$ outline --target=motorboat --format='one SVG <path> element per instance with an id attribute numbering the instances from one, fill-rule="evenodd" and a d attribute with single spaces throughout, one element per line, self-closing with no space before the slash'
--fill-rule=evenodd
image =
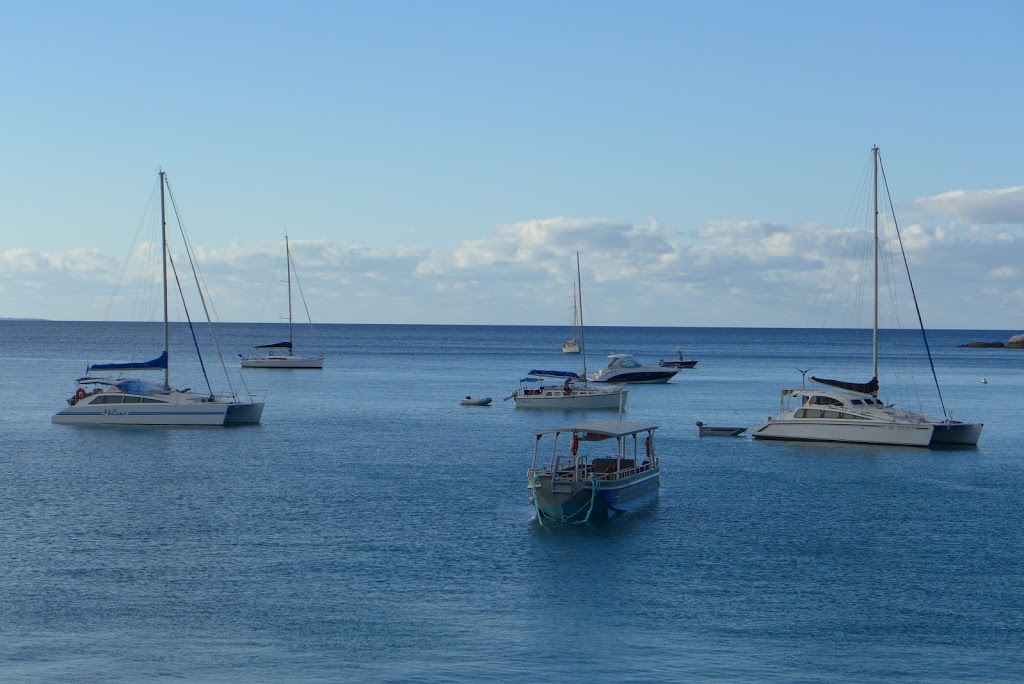
<path id="1" fill-rule="evenodd" d="M 288 237 L 285 235 L 285 244 L 287 279 L 288 321 L 289 339 L 285 341 L 255 346 L 256 350 L 266 350 L 264 353 L 248 357 L 242 356 L 241 366 L 245 368 L 291 369 L 323 369 L 324 359 L 322 354 L 315 356 L 302 356 L 294 353 L 293 313 L 291 281 L 292 283 L 293 262 Z M 308 310 L 300 285 L 299 290 L 308 317 Z M 309 326 L 312 330 L 312 321 Z"/>
<path id="2" fill-rule="evenodd" d="M 591 375 L 589 379 L 594 382 L 630 383 L 635 384 L 655 384 L 668 382 L 679 372 L 679 368 L 646 365 L 642 364 L 629 354 L 610 354 L 607 366 Z"/>
<path id="3" fill-rule="evenodd" d="M 87 364 L 87 375 L 76 380 L 76 388 L 66 407 L 52 417 L 53 423 L 88 425 L 152 425 L 211 426 L 231 424 L 255 424 L 261 421 L 264 403 L 254 399 L 250 392 L 246 398 L 237 392 L 215 393 L 211 387 L 205 364 L 199 363 L 208 392 L 172 388 L 170 383 L 168 301 L 168 267 L 169 263 L 180 294 L 181 285 L 168 250 L 165 195 L 169 192 L 165 173 L 161 170 L 159 174 L 160 200 L 160 230 L 163 265 L 163 352 L 155 358 L 143 361 Z M 163 382 L 153 382 L 133 376 L 144 371 L 163 372 Z M 195 335 L 190 317 L 188 324 L 194 341 Z M 111 375 L 91 375 L 97 371 L 111 372 Z M 187 308 L 183 297 L 182 306 Z"/>
<path id="4" fill-rule="evenodd" d="M 534 431 L 533 461 L 527 472 L 527 484 L 530 503 L 534 506 L 538 523 L 583 523 L 623 512 L 643 502 L 646 496 L 656 492 L 660 484 L 660 464 L 655 450 L 654 433 L 658 426 L 640 421 L 597 421 Z M 550 452 L 542 451 L 542 445 L 550 444 Z"/>
<path id="5" fill-rule="evenodd" d="M 664 367 L 682 369 L 692 369 L 697 365 L 698 361 L 694 359 L 684 359 L 683 355 L 681 350 L 677 350 L 677 358 L 673 359 L 665 359 L 659 360 L 659 366 Z"/>
<path id="6" fill-rule="evenodd" d="M 483 398 L 477 398 L 467 395 L 464 399 L 460 400 L 460 405 L 471 406 L 489 406 L 493 400 L 489 397 Z"/>
<path id="7" fill-rule="evenodd" d="M 957 421 L 946 411 L 923 325 L 921 331 L 939 403 L 943 411 L 943 417 L 930 416 L 918 411 L 905 410 L 879 399 L 879 184 L 880 157 L 878 147 L 872 147 L 872 158 L 874 189 L 873 212 L 874 310 L 872 333 L 872 378 L 865 383 L 810 376 L 811 388 L 805 383 L 809 370 L 800 370 L 805 380 L 800 389 L 782 389 L 780 413 L 752 431 L 753 438 L 771 440 L 844 442 L 904 446 L 962 445 L 976 446 L 981 436 L 983 424 Z M 909 269 L 905 255 L 903 261 L 909 280 Z M 890 196 L 887 186 L 885 197 Z M 902 246 L 902 239 L 895 241 Z M 919 309 L 917 319 L 921 322 Z"/>

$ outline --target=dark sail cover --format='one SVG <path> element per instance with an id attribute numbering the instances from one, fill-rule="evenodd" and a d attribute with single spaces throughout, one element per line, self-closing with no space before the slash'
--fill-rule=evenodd
<path id="1" fill-rule="evenodd" d="M 877 377 L 872 378 L 869 382 L 863 383 L 857 383 L 831 379 L 819 378 L 812 376 L 809 380 L 822 384 L 842 389 L 868 394 L 877 394 L 879 387 Z"/>
<path id="2" fill-rule="evenodd" d="M 271 344 L 259 345 L 256 347 L 261 349 L 266 348 L 280 348 L 291 349 L 293 344 L 289 341 L 285 341 L 283 342 L 275 343 Z"/>
<path id="3" fill-rule="evenodd" d="M 139 362 L 115 363 L 93 364 L 88 367 L 88 371 L 99 370 L 158 370 L 167 369 L 168 365 L 168 357 L 165 350 L 160 356 L 149 361 Z"/>

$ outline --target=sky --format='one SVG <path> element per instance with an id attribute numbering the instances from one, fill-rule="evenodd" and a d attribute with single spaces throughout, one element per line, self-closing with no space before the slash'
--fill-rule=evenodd
<path id="1" fill-rule="evenodd" d="M 836 233 L 842 226 L 874 145 L 879 145 L 926 325 L 936 328 L 1018 330 L 1024 327 L 1024 40 L 1024 5 L 1018 1 L 834 2 L 373 1 L 35 2 L 12 0 L 0 4 L 0 91 L 4 146 L 0 159 L 0 317 L 123 321 L 111 303 L 160 169 L 166 171 L 222 321 L 278 321 L 286 311 L 282 239 L 288 234 L 310 314 L 319 323 L 569 324 L 577 251 L 580 255 L 586 320 L 597 325 L 807 327 Z"/>

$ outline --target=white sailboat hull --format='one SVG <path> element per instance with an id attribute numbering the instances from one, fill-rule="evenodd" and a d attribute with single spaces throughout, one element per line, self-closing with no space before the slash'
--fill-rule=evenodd
<path id="1" fill-rule="evenodd" d="M 513 396 L 517 408 L 546 409 L 621 409 L 625 410 L 628 398 L 628 391 L 617 388 L 611 392 L 604 388 L 575 388 L 569 393 L 564 392 L 561 387 L 551 388 L 543 388 L 538 394 L 526 394 L 522 392 L 516 392 Z"/>
<path id="2" fill-rule="evenodd" d="M 278 356 L 277 356 L 269 356 L 265 357 L 245 358 L 241 359 L 241 367 L 246 368 L 303 369 L 322 369 L 324 364 L 323 357 Z"/>

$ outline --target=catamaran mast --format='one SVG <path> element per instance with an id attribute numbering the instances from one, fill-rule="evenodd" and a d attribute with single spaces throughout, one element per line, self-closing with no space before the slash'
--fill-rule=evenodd
<path id="1" fill-rule="evenodd" d="M 167 355 L 169 348 L 169 329 L 167 260 L 168 247 L 167 242 L 165 200 L 165 173 L 161 170 L 159 171 L 160 191 L 161 222 L 162 260 L 163 294 L 164 351 Z M 164 389 L 170 390 L 169 379 L 169 362 L 164 363 Z"/>
<path id="2" fill-rule="evenodd" d="M 873 368 L 873 378 L 878 378 L 878 335 L 879 313 L 879 251 L 878 218 L 879 214 L 878 205 L 878 167 L 879 149 L 876 145 L 872 147 L 873 158 L 873 211 L 874 245 L 874 310 L 872 344 L 873 348 L 872 360 Z"/>

